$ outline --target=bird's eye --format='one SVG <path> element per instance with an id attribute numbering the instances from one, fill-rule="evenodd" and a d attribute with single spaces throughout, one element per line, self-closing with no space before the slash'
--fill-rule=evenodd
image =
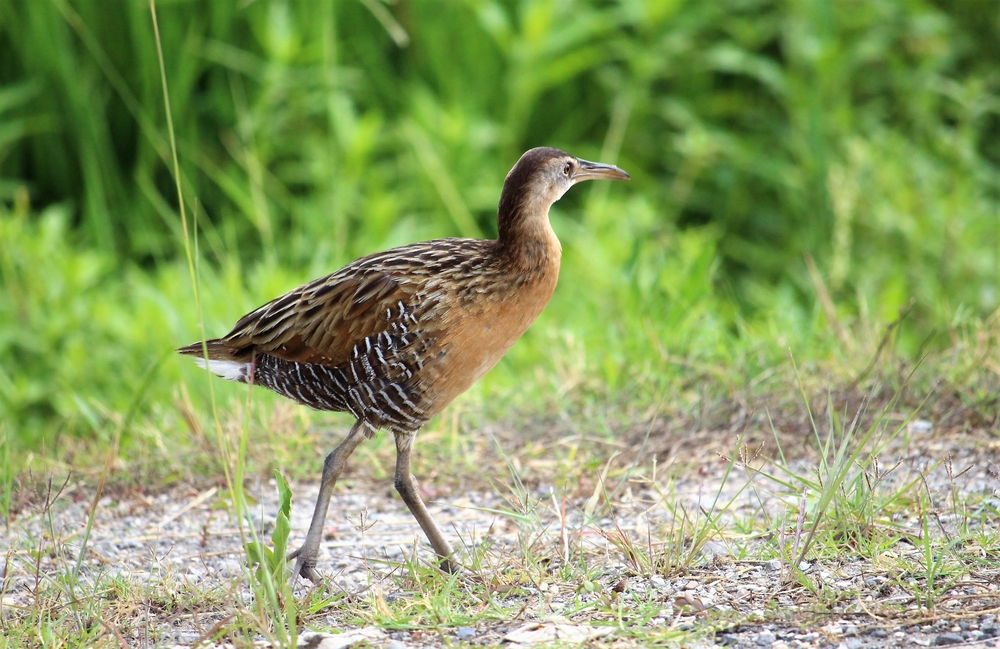
<path id="1" fill-rule="evenodd" d="M 571 175 L 572 167 L 571 163 L 567 162 L 564 166 L 563 170 L 563 174 L 568 177 Z"/>

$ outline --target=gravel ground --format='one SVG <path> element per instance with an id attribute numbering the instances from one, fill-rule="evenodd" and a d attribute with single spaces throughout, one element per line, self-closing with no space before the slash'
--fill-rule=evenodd
<path id="1" fill-rule="evenodd" d="M 702 549 L 696 565 L 678 577 L 638 577 L 608 539 L 618 529 L 642 539 L 656 533 L 670 519 L 663 502 L 683 503 L 691 512 L 710 507 L 721 487 L 722 464 L 700 468 L 662 485 L 631 484 L 615 497 L 615 517 L 586 522 L 586 497 L 561 508 L 562 496 L 545 486 L 533 491 L 535 525 L 553 547 L 570 542 L 581 545 L 600 568 L 594 592 L 581 595 L 574 584 L 522 584 L 508 596 L 525 600 L 519 620 L 450 629 L 438 634 L 347 628 L 338 616 L 310 618 L 310 627 L 344 630 L 342 634 L 303 636 L 304 645 L 328 649 L 358 643 L 401 649 L 410 646 L 577 643 L 584 642 L 634 646 L 609 626 L 592 626 L 574 612 L 573 601 L 624 593 L 661 603 L 660 613 L 643 623 L 681 631 L 697 628 L 709 611 L 734 623 L 718 624 L 698 644 L 765 648 L 814 647 L 997 646 L 1000 641 L 1000 565 L 987 557 L 953 585 L 933 616 L 910 615 L 904 628 L 877 613 L 892 604 L 916 611 L 916 605 L 888 569 L 849 556 L 799 566 L 813 583 L 859 593 L 856 601 L 838 603 L 812 615 L 815 597 L 803 588 L 787 583 L 788 569 L 779 560 L 750 560 L 762 544 L 775 542 L 760 534 L 709 541 Z M 218 488 L 177 487 L 151 496 L 129 491 L 100 499 L 80 574 L 82 583 L 101 591 L 116 581 L 139 586 L 132 636 L 122 640 L 128 646 L 191 646 L 231 613 L 234 596 L 249 601 L 239 532 Z M 360 597 L 375 587 L 387 598 L 404 595 L 386 567 L 414 555 L 429 561 L 431 552 L 404 505 L 385 486 L 368 493 L 338 491 L 332 501 L 319 568 L 337 588 Z M 0 544 L 8 548 L 3 566 L 2 616 L 33 605 L 38 575 L 65 572 L 78 560 L 94 489 L 68 484 L 50 508 L 39 505 L 24 510 L 0 535 Z M 903 483 L 922 473 L 943 533 L 953 533 L 959 522 L 946 504 L 958 493 L 1000 511 L 999 484 L 990 468 L 998 463 L 1000 443 L 929 439 L 897 449 L 898 458 L 881 460 L 883 468 L 900 462 L 882 484 Z M 513 518 L 488 512 L 510 506 L 494 492 L 472 491 L 430 502 L 431 513 L 458 548 L 489 539 L 500 553 L 519 553 L 519 527 Z M 722 501 L 735 497 L 726 520 L 737 521 L 781 511 L 790 498 L 757 477 L 749 490 L 743 475 L 724 484 Z M 304 537 L 317 485 L 294 485 L 292 547 Z M 251 486 L 259 523 L 268 534 L 277 506 L 273 483 Z M 920 544 L 897 543 L 883 553 L 887 559 L 920 559 Z M 200 592 L 202 601 L 179 607 L 153 605 L 171 594 L 180 599 Z M 978 518 L 987 533 L 997 520 Z M 953 460 L 932 468 L 945 455 Z"/>

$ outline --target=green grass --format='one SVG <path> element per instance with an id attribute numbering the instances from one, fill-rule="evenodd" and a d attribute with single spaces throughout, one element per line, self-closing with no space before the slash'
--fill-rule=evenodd
<path id="1" fill-rule="evenodd" d="M 359 598 L 313 592 L 293 598 L 275 563 L 242 575 L 257 597 L 252 606 L 231 604 L 240 584 L 206 592 L 189 584 L 146 584 L 119 577 L 86 581 L 54 532 L 12 548 L 10 561 L 39 578 L 31 606 L 0 616 L 5 636 L 41 646 L 115 646 L 135 607 L 223 611 L 218 634 L 244 643 L 257 634 L 287 642 L 302 626 L 370 624 L 442 635 L 457 626 L 491 626 L 513 615 L 564 615 L 581 624 L 606 625 L 638 643 L 686 643 L 746 620 L 794 620 L 847 610 L 863 589 L 834 584 L 821 572 L 848 553 L 900 597 L 876 613 L 908 621 L 951 615 L 968 578 L 996 558 L 995 502 L 955 488 L 944 497 L 927 489 L 926 474 L 952 465 L 912 469 L 890 462 L 910 434 L 904 420 L 925 417 L 951 435 L 997 435 L 1000 281 L 1000 17 L 988 0 L 953 6 L 901 1 L 658 3 L 365 1 L 160 3 L 158 48 L 146 2 L 119 1 L 0 2 L 0 159 L 0 512 L 9 523 L 31 511 L 51 517 L 50 497 L 35 497 L 40 477 L 74 471 L 89 485 L 161 489 L 226 475 L 229 507 L 248 544 L 262 542 L 244 502 L 244 479 L 281 470 L 293 480 L 312 479 L 345 418 L 316 414 L 211 378 L 171 352 L 177 345 L 226 332 L 239 316 L 272 297 L 369 252 L 433 236 L 492 236 L 502 177 L 525 148 L 545 144 L 624 167 L 633 175 L 629 184 L 577 188 L 550 215 L 565 249 L 560 284 L 550 307 L 498 367 L 421 433 L 414 470 L 437 488 L 511 488 L 501 514 L 519 526 L 516 547 L 482 541 L 470 549 L 471 575 L 447 578 L 414 561 L 372 575 L 376 586 Z M 709 541 L 724 542 L 737 562 L 781 561 L 783 578 L 773 596 L 748 611 L 708 611 L 690 621 L 679 604 L 619 583 L 624 579 L 697 579 L 712 568 L 700 552 Z M 710 507 L 695 508 L 674 490 L 689 470 L 714 452 L 730 459 Z M 640 483 L 655 496 L 657 517 L 643 535 L 620 521 L 613 505 Z M 360 447 L 357 480 L 388 481 L 394 444 L 384 436 Z M 562 500 L 538 496 L 539 484 L 552 484 Z M 587 535 L 603 538 L 603 551 L 583 543 Z M 752 496 L 760 506 L 747 512 L 736 505 Z M 164 102 L 158 50 L 171 100 Z"/>
<path id="2" fill-rule="evenodd" d="M 743 385 L 787 357 L 847 364 L 870 353 L 871 340 L 913 300 L 892 341 L 906 358 L 949 346 L 952 333 L 991 315 L 1000 301 L 1000 172 L 996 24 L 989 3 L 950 8 L 890 1 L 633 4 L 467 2 L 444 12 L 431 0 L 382 7 L 378 2 L 167 3 L 159 11 L 185 201 L 198 235 L 195 253 L 207 332 L 221 335 L 247 309 L 361 255 L 414 240 L 443 236 L 490 236 L 502 177 L 525 147 L 551 143 L 588 158 L 618 162 L 634 176 L 629 185 L 579 188 L 556 206 L 552 218 L 565 250 L 561 286 L 541 321 L 480 390 L 483 396 L 511 390 L 537 371 L 535 395 L 604 388 L 653 399 L 691 368 L 730 367 L 725 386 Z M 146 416 L 193 376 L 168 350 L 197 337 L 190 286 L 180 265 L 183 242 L 149 9 L 143 2 L 5 2 L 0 37 L 0 229 L 4 243 L 0 279 L 0 407 L 15 445 L 50 449 L 62 437 L 104 438 L 124 411 Z"/>

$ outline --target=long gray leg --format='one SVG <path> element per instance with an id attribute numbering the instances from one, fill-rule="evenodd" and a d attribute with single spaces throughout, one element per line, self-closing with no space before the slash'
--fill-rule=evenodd
<path id="1" fill-rule="evenodd" d="M 413 434 L 406 435 L 396 434 L 397 458 L 395 476 L 395 487 L 412 514 L 418 522 L 440 559 L 440 569 L 450 573 L 459 572 L 459 565 L 450 559 L 455 552 L 435 524 L 419 494 L 417 482 L 410 472 L 410 456 Z"/>
<path id="2" fill-rule="evenodd" d="M 325 459 L 319 494 L 317 498 L 311 523 L 305 541 L 302 546 L 288 555 L 288 559 L 297 559 L 291 576 L 293 581 L 299 574 L 315 583 L 319 582 L 321 578 L 315 568 L 327 512 L 332 492 L 350 456 L 364 438 L 362 422 L 357 421 L 347 436 Z"/>

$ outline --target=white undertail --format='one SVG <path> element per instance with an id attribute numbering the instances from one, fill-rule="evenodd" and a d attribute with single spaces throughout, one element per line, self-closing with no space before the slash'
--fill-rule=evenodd
<path id="1" fill-rule="evenodd" d="M 221 360 L 209 360 L 207 363 L 207 369 L 219 376 L 225 379 L 238 382 L 246 383 L 249 371 L 249 363 L 244 362 Z M 195 357 L 193 360 L 202 368 L 206 368 L 206 362 L 204 358 Z"/>

